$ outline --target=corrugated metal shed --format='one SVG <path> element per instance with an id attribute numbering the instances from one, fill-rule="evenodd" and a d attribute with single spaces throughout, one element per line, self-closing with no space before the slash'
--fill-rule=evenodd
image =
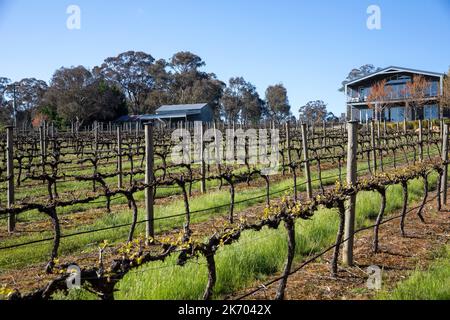
<path id="1" fill-rule="evenodd" d="M 208 106 L 208 104 L 207 103 L 203 103 L 201 104 L 191 104 L 171 105 L 164 105 L 157 109 L 156 112 L 158 114 L 162 113 L 183 112 L 181 111 L 190 112 L 195 112 L 200 113 L 204 108 Z"/>
<path id="2" fill-rule="evenodd" d="M 135 122 L 140 121 L 140 117 L 142 116 L 134 115 L 124 115 L 117 119 L 116 122 Z"/>
<path id="3" fill-rule="evenodd" d="M 144 122 L 154 120 L 163 120 L 186 121 L 192 121 L 213 122 L 213 109 L 207 104 L 184 104 L 182 105 L 164 105 L 157 109 L 156 114 L 152 114 L 124 116 L 115 121 L 120 122 Z"/>
<path id="4" fill-rule="evenodd" d="M 172 113 L 170 114 L 151 115 L 143 115 L 139 117 L 139 120 L 142 121 L 147 121 L 157 119 L 171 119 L 182 118 L 186 118 L 187 114 L 185 113 Z"/>

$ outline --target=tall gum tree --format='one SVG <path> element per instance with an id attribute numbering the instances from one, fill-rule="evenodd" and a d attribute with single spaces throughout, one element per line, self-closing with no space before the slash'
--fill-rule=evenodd
<path id="1" fill-rule="evenodd" d="M 291 113 L 291 108 L 288 97 L 287 90 L 282 84 L 276 84 L 278 85 L 269 86 L 266 91 L 266 101 L 267 107 L 271 115 L 273 120 L 277 121 L 278 123 L 282 122 L 286 120 L 290 117 Z"/>
<path id="2" fill-rule="evenodd" d="M 93 69 L 94 76 L 101 77 L 106 80 L 119 86 L 122 90 L 127 98 L 129 108 L 132 114 L 138 114 L 145 111 L 145 105 L 149 92 L 151 92 L 154 86 L 155 80 L 150 71 L 155 60 L 151 55 L 144 52 L 127 51 L 116 56 L 105 59 L 102 65 Z"/>

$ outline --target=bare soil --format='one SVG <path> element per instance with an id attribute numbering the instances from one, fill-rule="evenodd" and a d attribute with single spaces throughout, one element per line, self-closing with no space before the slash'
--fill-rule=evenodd
<path id="1" fill-rule="evenodd" d="M 367 283 L 369 275 L 366 269 L 370 266 L 377 266 L 382 269 L 382 287 L 386 290 L 392 290 L 397 283 L 408 278 L 412 271 L 426 269 L 436 258 L 438 250 L 449 243 L 450 237 L 450 207 L 446 207 L 438 213 L 435 201 L 426 206 L 424 212 L 426 224 L 422 223 L 414 212 L 408 215 L 406 223 L 406 237 L 402 237 L 400 231 L 400 219 L 391 221 L 381 226 L 380 233 L 380 254 L 373 253 L 372 248 L 373 230 L 366 230 L 356 235 L 354 254 L 356 264 L 352 267 L 340 267 L 338 277 L 332 277 L 330 271 L 331 252 L 313 263 L 307 265 L 299 271 L 290 276 L 287 285 L 285 299 L 290 300 L 364 300 L 373 299 L 377 292 L 368 288 Z M 275 299 L 278 282 L 246 298 L 250 300 L 260 300 Z M 251 287 L 231 295 L 228 299 L 237 299 L 261 285 L 260 283 L 256 283 Z M 276 279 L 280 273 L 266 280 Z M 391 216 L 399 215 L 398 211 Z"/>

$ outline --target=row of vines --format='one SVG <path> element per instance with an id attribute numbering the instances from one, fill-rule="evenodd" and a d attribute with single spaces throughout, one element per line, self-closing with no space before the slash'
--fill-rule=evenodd
<path id="1" fill-rule="evenodd" d="M 320 207 L 335 209 L 340 221 L 335 244 L 323 252 L 334 250 L 330 273 L 338 277 L 338 262 L 341 249 L 356 232 L 346 233 L 345 218 L 357 193 L 365 191 L 376 191 L 382 198 L 379 214 L 373 227 L 373 251 L 379 251 L 379 229 L 385 221 L 386 189 L 393 185 L 402 185 L 404 202 L 400 221 L 400 232 L 405 233 L 405 223 L 408 210 L 408 182 L 418 178 L 424 180 L 424 198 L 415 213 L 424 221 L 424 207 L 430 200 L 429 176 L 435 172 L 439 177 L 436 199 L 439 209 L 446 200 L 448 126 L 435 127 L 430 123 L 420 122 L 418 130 L 409 130 L 406 125 L 388 126 L 374 122 L 368 125 L 344 124 L 316 128 L 297 123 L 283 124 L 278 143 L 280 164 L 278 174 L 268 176 L 261 165 L 251 164 L 249 150 L 254 147 L 249 139 L 238 135 L 251 128 L 236 126 L 204 126 L 203 130 L 231 131 L 234 136 L 234 161 L 220 161 L 214 164 L 203 161 L 173 165 L 172 150 L 176 143 L 171 137 L 172 129 L 152 126 L 145 133 L 141 126 L 122 128 L 96 124 L 91 130 L 64 132 L 45 126 L 36 131 L 24 133 L 9 129 L 2 135 L 0 143 L 0 180 L 2 184 L 0 202 L 0 219 L 7 220 L 8 231 L 13 235 L 19 215 L 31 212 L 51 220 L 53 228 L 53 237 L 42 241 L 52 241 L 52 246 L 44 272 L 55 276 L 53 280 L 44 287 L 32 292 L 22 293 L 12 289 L 4 289 L 10 299 L 50 299 L 55 292 L 67 289 L 66 280 L 72 275 L 66 271 L 78 262 L 58 264 L 60 243 L 65 240 L 61 228 L 59 211 L 64 208 L 93 203 L 104 203 L 107 214 L 114 214 L 112 199 L 125 198 L 132 216 L 126 241 L 116 245 L 115 257 L 104 259 L 101 248 L 97 265 L 81 268 L 81 278 L 101 299 L 114 299 L 115 287 L 129 272 L 154 261 L 163 261 L 176 254 L 178 264 L 184 266 L 188 260 L 204 257 L 208 268 L 208 279 L 203 298 L 208 300 L 213 297 L 217 274 L 214 256 L 221 248 L 238 242 L 244 232 L 250 230 L 259 231 L 266 227 L 278 229 L 283 223 L 287 233 L 288 249 L 283 275 L 269 284 L 279 283 L 276 299 L 283 299 L 287 281 L 292 271 L 295 248 L 295 220 L 310 220 Z M 230 200 L 228 206 L 227 223 L 219 230 L 211 231 L 206 242 L 203 235 L 196 235 L 191 228 L 192 215 L 198 213 L 190 209 L 191 198 L 207 192 L 206 188 L 229 189 Z M 146 210 L 152 207 L 159 194 L 168 188 L 181 197 L 184 204 L 185 212 L 159 218 L 151 215 L 144 221 L 138 221 L 139 208 L 143 204 L 136 198 L 137 193 L 146 192 Z M 266 191 L 263 197 L 266 208 L 255 217 L 249 218 L 236 212 L 236 187 L 261 182 Z M 170 219 L 184 216 L 181 234 L 176 236 L 154 234 L 153 223 L 159 219 Z M 201 140 L 202 151 L 218 145 L 223 149 L 227 148 L 225 141 L 217 141 L 218 134 L 209 139 Z M 278 179 L 292 179 L 292 185 L 286 190 L 271 192 L 271 183 Z M 136 226 L 141 223 L 146 223 L 151 232 L 144 236 L 136 235 Z M 0 247 L 4 252 L 30 243 L 24 242 L 8 246 Z M 194 126 L 181 124 L 178 128 L 194 134 Z M 336 175 L 326 178 L 323 173 L 331 168 L 338 170 Z M 325 182 L 331 178 L 337 182 L 331 188 Z M 269 136 L 274 133 L 275 126 L 266 128 Z M 298 189 L 303 185 L 307 189 L 304 195 Z M 239 159 L 238 150 L 244 150 L 244 156 Z M 358 131 L 355 136 L 349 135 L 350 129 Z M 30 195 L 26 190 L 40 190 Z M 75 184 L 79 184 L 80 188 L 66 187 Z M 189 147 L 194 148 L 196 144 L 191 142 Z"/>

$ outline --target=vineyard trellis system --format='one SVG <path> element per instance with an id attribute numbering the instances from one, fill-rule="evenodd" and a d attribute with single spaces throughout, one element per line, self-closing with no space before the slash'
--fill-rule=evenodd
<path id="1" fill-rule="evenodd" d="M 178 265 L 185 265 L 189 259 L 204 257 L 208 268 L 208 279 L 203 298 L 212 298 L 216 281 L 215 255 L 220 248 L 238 242 L 243 232 L 250 230 L 259 231 L 265 227 L 277 229 L 283 223 L 287 233 L 288 250 L 283 275 L 267 284 L 279 283 L 276 299 L 283 299 L 288 277 L 325 253 L 334 250 L 331 266 L 331 275 L 338 276 L 338 260 L 342 249 L 343 263 L 353 265 L 353 237 L 362 230 L 354 230 L 356 197 L 359 192 L 374 191 L 381 196 L 381 206 L 373 230 L 373 252 L 379 252 L 379 227 L 391 219 L 384 219 L 386 204 L 386 189 L 394 185 L 401 185 L 403 192 L 403 208 L 400 217 L 400 232 L 405 235 L 405 216 L 414 210 L 423 222 L 423 211 L 426 204 L 437 199 L 438 210 L 447 202 L 448 148 L 448 125 L 441 122 L 440 128 L 434 127 L 430 121 L 426 130 L 420 120 L 418 130 L 408 130 L 406 122 L 393 128 L 376 121 L 363 126 L 353 122 L 320 128 L 297 123 L 289 123 L 281 130 L 279 155 L 281 160 L 279 175 L 293 177 L 292 186 L 280 191 L 270 192 L 271 178 L 257 165 L 251 165 L 249 160 L 251 147 L 249 138 L 234 139 L 235 163 L 206 164 L 208 144 L 225 148 L 215 133 L 209 141 L 201 135 L 202 156 L 199 163 L 170 164 L 173 145 L 169 128 L 145 125 L 144 130 L 137 124 L 134 131 L 129 124 L 127 128 L 101 125 L 96 123 L 91 130 L 81 131 L 59 132 L 52 126 L 43 126 L 36 132 L 14 132 L 13 127 L 8 127 L 0 142 L 0 151 L 3 157 L 0 167 L 0 182 L 5 183 L 6 205 L 0 207 L 0 219 L 7 220 L 8 232 L 14 232 L 17 216 L 26 212 L 35 211 L 51 219 L 54 237 L 0 247 L 0 251 L 51 241 L 52 246 L 45 272 L 56 276 L 47 286 L 30 293 L 23 293 L 8 289 L 9 299 L 49 299 L 58 290 L 67 290 L 66 281 L 71 275 L 66 268 L 77 263 L 58 265 L 57 260 L 61 239 L 78 235 L 128 227 L 128 239 L 117 251 L 117 257 L 106 267 L 100 254 L 98 265 L 81 269 L 81 278 L 101 299 L 113 299 L 115 286 L 128 273 L 147 263 L 166 260 L 169 256 L 178 255 Z M 303 264 L 297 270 L 292 270 L 295 248 L 295 220 L 310 220 L 320 207 L 337 210 L 339 222 L 335 244 Z M 82 204 L 104 203 L 108 213 L 112 214 L 111 201 L 120 198 L 125 198 L 132 213 L 132 223 L 62 235 L 58 210 Z M 196 240 L 191 229 L 192 215 L 219 209 L 228 206 L 228 224 L 204 241 Z M 200 184 L 200 193 L 207 193 L 207 181 L 217 181 L 219 189 L 229 186 L 230 204 L 194 211 L 189 208 L 194 184 Z M 172 188 L 181 193 L 185 209 L 183 213 L 162 217 L 155 217 L 153 211 L 157 190 Z M 155 234 L 154 221 L 184 216 L 183 232 L 177 239 L 159 238 Z M 235 205 L 256 199 L 265 199 L 266 207 L 252 222 L 236 214 Z M 265 195 L 239 201 L 235 200 L 237 185 L 250 183 L 259 179 L 265 182 Z M 408 211 L 408 182 L 419 178 L 424 180 L 424 195 L 421 205 Z M 42 186 L 47 192 L 30 198 L 16 199 L 15 190 Z M 84 183 L 90 190 L 85 193 L 59 190 L 68 182 Z M 135 195 L 139 192 L 145 192 L 145 219 L 138 222 L 138 205 Z M 430 188 L 428 178 L 434 172 L 438 174 L 438 191 L 435 198 L 429 199 Z M 327 166 L 337 167 L 338 175 L 323 177 L 322 173 Z M 136 226 L 146 224 L 146 237 L 135 237 Z M 190 124 L 179 125 L 180 129 L 190 132 L 199 129 Z M 325 188 L 326 179 L 337 179 L 334 188 Z M 247 127 L 231 126 L 232 132 L 245 131 Z M 298 188 L 305 185 L 306 195 L 301 199 Z M 114 172 L 102 172 L 103 167 L 115 166 Z M 245 150 L 244 158 L 238 159 L 237 149 Z M 273 195 L 289 192 L 280 199 L 272 199 Z M 358 170 L 358 163 L 367 164 L 367 169 Z M 313 182 L 318 182 L 319 189 L 313 192 Z M 214 132 L 226 128 L 214 125 Z M 316 171 L 317 179 L 312 178 L 311 171 Z M 305 182 L 297 182 L 302 173 Z"/>

